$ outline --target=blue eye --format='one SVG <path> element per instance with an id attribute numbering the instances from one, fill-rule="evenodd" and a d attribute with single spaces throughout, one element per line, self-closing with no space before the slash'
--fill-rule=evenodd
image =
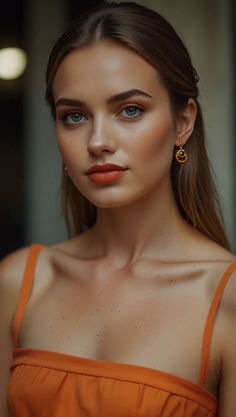
<path id="1" fill-rule="evenodd" d="M 85 120 L 82 118 L 85 118 L 87 120 L 86 116 L 79 112 L 73 112 L 75 113 L 70 113 L 66 115 L 65 119 L 66 123 L 71 124 L 75 124 Z"/>
<path id="2" fill-rule="evenodd" d="M 139 116 L 143 111 L 140 107 L 132 105 L 125 107 L 122 111 L 123 114 L 124 112 L 126 117 L 127 116 L 129 118 L 133 118 Z"/>

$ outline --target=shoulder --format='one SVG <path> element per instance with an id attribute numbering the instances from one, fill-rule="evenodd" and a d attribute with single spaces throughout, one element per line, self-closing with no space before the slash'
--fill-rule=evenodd
<path id="1" fill-rule="evenodd" d="M 236 403 L 235 399 L 236 393 L 235 383 L 236 379 L 236 311 L 236 259 L 235 255 L 220 247 L 215 247 L 213 255 L 217 255 L 218 261 L 213 262 L 212 267 L 212 284 L 214 281 L 214 287 L 219 286 L 219 284 L 223 284 L 220 293 L 221 297 L 216 318 L 215 334 L 217 338 L 217 342 L 220 362 L 220 373 L 219 396 L 219 404 L 218 417 L 231 417 L 232 415 L 236 415 Z M 220 269 L 220 280 L 218 272 Z M 223 277 L 226 278 L 223 283 Z"/>
<path id="2" fill-rule="evenodd" d="M 236 393 L 236 388 L 235 384 L 236 378 L 236 269 L 230 274 L 230 278 L 227 284 L 221 300 L 219 319 L 220 321 L 220 338 L 221 344 L 220 348 L 221 354 L 221 379 L 219 393 L 219 416 L 230 417 L 236 414 L 236 403 L 235 399 Z"/>
<path id="3" fill-rule="evenodd" d="M 218 407 L 218 417 L 230 417 L 236 414 L 236 388 L 235 384 L 236 378 L 236 256 L 231 252 L 212 242 L 206 242 L 203 248 L 206 257 L 202 256 L 208 262 L 206 263 L 209 267 L 209 279 L 206 283 L 211 300 L 216 288 L 222 285 L 220 293 L 221 297 L 217 311 L 216 322 L 214 328 L 214 333 L 217 349 L 217 363 L 219 363 L 219 370 Z M 226 278 L 223 282 L 223 277 Z"/>
<path id="4" fill-rule="evenodd" d="M 2 326 L 6 326 L 6 328 L 10 329 L 11 322 L 13 318 L 15 310 L 19 296 L 25 267 L 27 259 L 29 252 L 29 247 L 24 247 L 13 252 L 3 258 L 0 262 L 0 317 L 4 317 L 5 320 L 2 320 Z"/>
<path id="5" fill-rule="evenodd" d="M 234 285 L 235 279 L 234 280 L 236 261 L 236 255 L 231 252 L 208 238 L 203 237 L 202 242 L 201 239 L 196 249 L 196 256 L 200 261 L 200 265 L 205 265 L 205 270 L 207 271 L 209 279 L 205 283 L 209 290 L 214 292 L 217 286 L 225 274 L 227 274 L 230 282 L 227 282 L 225 290 L 224 299 L 228 294 L 227 290 L 230 285 Z"/>
<path id="6" fill-rule="evenodd" d="M 19 249 L 12 252 L 3 258 L 0 262 L 0 288 L 5 287 L 12 287 L 12 290 L 20 284 L 26 263 L 30 248 L 31 247 L 24 247 Z"/>
<path id="7" fill-rule="evenodd" d="M 207 252 L 207 246 L 205 249 L 207 255 L 210 260 L 209 264 L 210 266 L 210 287 L 211 291 L 215 291 L 218 286 L 221 285 L 221 296 L 219 309 L 221 314 L 226 314 L 229 319 L 230 309 L 235 309 L 236 305 L 236 257 L 233 253 L 218 245 L 213 242 L 209 246 L 209 252 Z"/>
<path id="8" fill-rule="evenodd" d="M 224 276 L 225 274 L 227 280 L 222 298 L 222 307 L 229 320 L 231 318 L 235 320 L 235 324 L 236 322 L 236 258 L 234 258 L 228 263 Z"/>
<path id="9" fill-rule="evenodd" d="M 15 251 L 11 253 L 5 257 L 0 261 L 0 305 L 1 313 L 3 309 L 8 312 L 13 314 L 19 295 L 26 263 L 29 253 L 30 247 L 25 247 Z"/>
<path id="10" fill-rule="evenodd" d="M 0 260 L 0 293 L 5 294 L 8 290 L 16 293 L 20 291 L 23 276 L 27 261 L 32 246 L 26 246 L 12 252 Z M 48 271 L 52 269 L 54 264 L 58 261 L 63 263 L 64 260 L 79 256 L 80 256 L 85 248 L 85 240 L 82 235 L 75 238 L 59 242 L 52 245 L 43 245 L 38 258 L 37 265 L 38 269 L 40 269 L 40 273 L 48 275 Z"/>
<path id="11" fill-rule="evenodd" d="M 29 251 L 29 247 L 25 247 L 17 250 L 4 257 L 0 262 L 0 346 L 1 344 L 0 355 L 1 368 L 0 377 L 0 414 L 7 415 L 7 407 L 6 403 L 7 389 L 9 382 L 9 369 L 12 363 L 12 352 L 14 348 L 14 343 L 12 335 L 12 324 L 19 295 L 26 262 Z"/>

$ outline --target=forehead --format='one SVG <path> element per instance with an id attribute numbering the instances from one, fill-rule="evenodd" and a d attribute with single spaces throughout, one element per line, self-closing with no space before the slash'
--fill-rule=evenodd
<path id="1" fill-rule="evenodd" d="M 121 91 L 132 88 L 146 89 L 146 91 L 153 94 L 155 90 L 162 87 L 159 76 L 155 68 L 151 66 L 148 62 L 134 51 L 127 47 L 110 41 L 103 41 L 80 49 L 76 49 L 66 56 L 60 65 L 56 74 L 53 84 L 53 91 L 55 100 L 60 96 L 65 94 L 74 96 L 77 94 L 85 94 L 91 91 L 95 94 L 107 94 Z"/>

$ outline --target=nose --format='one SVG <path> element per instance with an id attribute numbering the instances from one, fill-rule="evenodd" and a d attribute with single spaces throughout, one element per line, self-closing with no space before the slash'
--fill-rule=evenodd
<path id="1" fill-rule="evenodd" d="M 88 140 L 88 142 L 87 149 L 90 154 L 96 155 L 100 155 L 105 153 L 109 153 L 111 154 L 115 152 L 116 150 L 116 145 L 115 141 L 112 137 L 112 132 L 108 125 L 108 123 L 106 123 L 104 119 L 100 118 L 99 120 L 94 120 L 94 123 L 92 132 Z"/>

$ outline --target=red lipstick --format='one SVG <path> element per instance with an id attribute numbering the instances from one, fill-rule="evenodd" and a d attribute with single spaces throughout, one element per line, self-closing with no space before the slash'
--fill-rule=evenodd
<path id="1" fill-rule="evenodd" d="M 125 168 L 116 164 L 109 163 L 106 163 L 102 164 L 97 164 L 93 166 L 88 170 L 87 169 L 86 174 L 90 180 L 96 183 L 105 184 L 107 184 L 113 182 L 117 180 L 122 177 L 127 169 L 128 168 Z"/>

